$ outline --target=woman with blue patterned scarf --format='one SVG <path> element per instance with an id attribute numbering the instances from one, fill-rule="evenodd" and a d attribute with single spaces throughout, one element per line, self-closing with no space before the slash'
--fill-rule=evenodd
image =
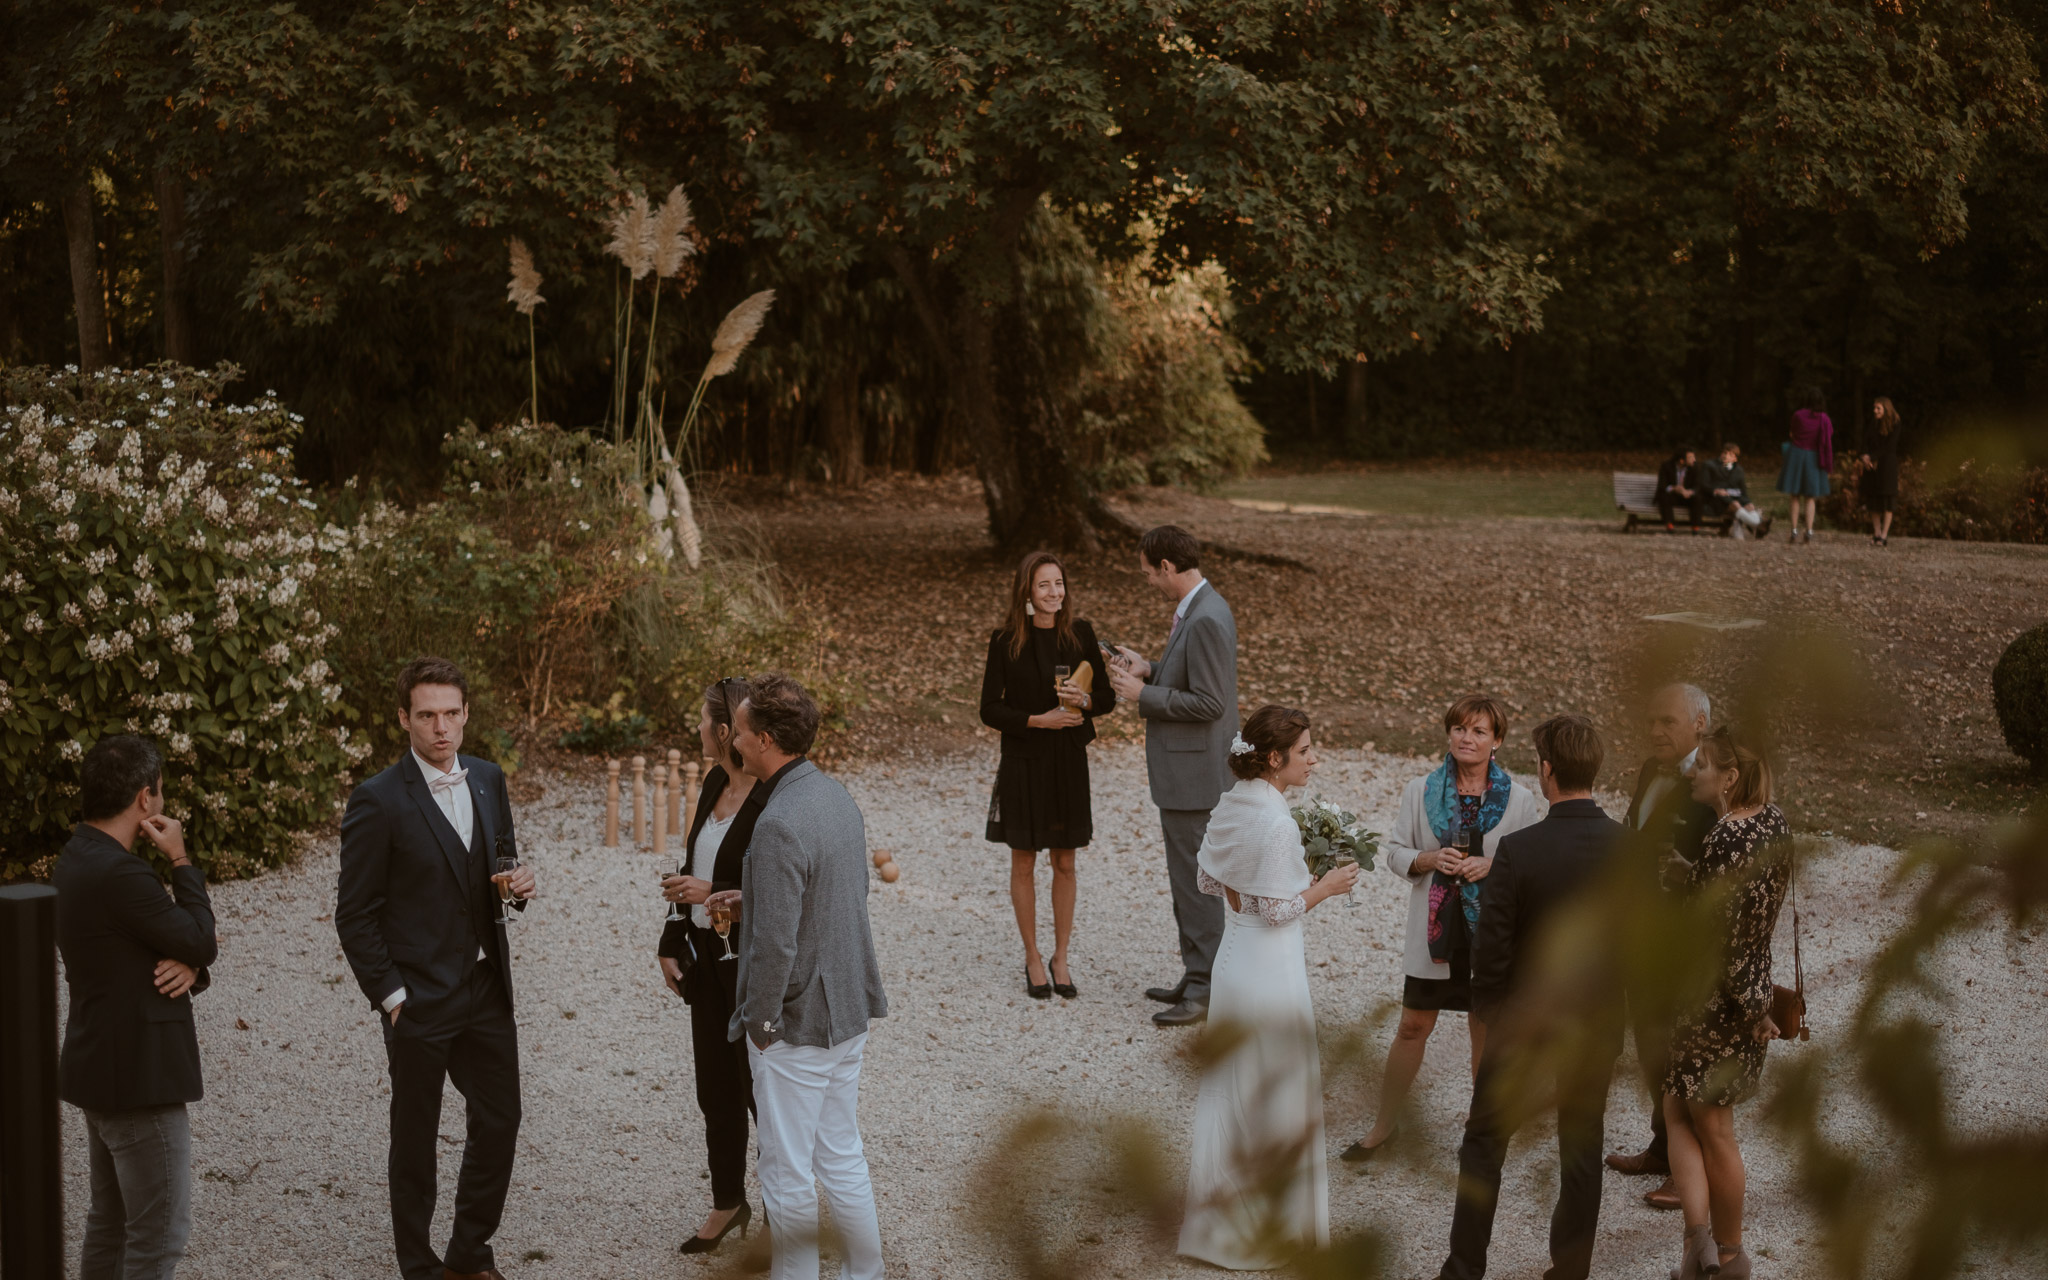
<path id="1" fill-rule="evenodd" d="M 1387 1058 L 1373 1130 L 1342 1154 L 1348 1162 L 1371 1160 L 1392 1138 L 1440 1011 L 1470 1012 L 1470 946 L 1484 899 L 1484 883 L 1500 838 L 1542 819 L 1542 805 L 1528 789 L 1516 782 L 1494 758 L 1509 729 L 1505 711 L 1494 698 L 1469 694 L 1452 703 L 1443 720 L 1448 746 L 1441 765 L 1405 788 L 1396 822 L 1382 843 L 1386 867 L 1410 886 L 1401 1018 Z M 1474 1071 L 1484 1044 L 1484 1025 L 1468 1018 Z M 1468 833 L 1472 854 L 1461 857 L 1456 848 L 1461 831 Z"/>

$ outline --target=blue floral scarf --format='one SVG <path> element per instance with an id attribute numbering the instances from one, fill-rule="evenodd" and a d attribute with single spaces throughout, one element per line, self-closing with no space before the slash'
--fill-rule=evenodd
<path id="1" fill-rule="evenodd" d="M 1448 962 L 1452 951 L 1469 947 L 1478 921 L 1481 884 L 1450 877 L 1439 871 L 1431 875 L 1427 940 L 1432 961 Z M 1424 796 L 1426 817 L 1440 847 L 1449 847 L 1462 820 L 1457 789 L 1455 759 L 1447 753 L 1442 764 L 1426 778 Z M 1502 819 L 1511 793 L 1512 777 L 1495 761 L 1489 761 L 1486 792 L 1479 808 L 1475 830 L 1479 835 L 1494 829 Z M 1459 904 L 1458 919 L 1446 908 L 1454 899 Z"/>

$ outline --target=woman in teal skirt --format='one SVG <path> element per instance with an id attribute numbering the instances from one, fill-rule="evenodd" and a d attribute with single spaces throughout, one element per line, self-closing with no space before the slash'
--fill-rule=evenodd
<path id="1" fill-rule="evenodd" d="M 1828 477 L 1833 467 L 1832 424 L 1826 412 L 1823 394 L 1818 387 L 1809 386 L 1801 392 L 1802 407 L 1793 413 L 1789 439 L 1784 446 L 1784 462 L 1778 482 L 1778 490 L 1791 496 L 1793 525 L 1791 537 L 1793 544 L 1812 541 L 1818 499 L 1831 493 Z"/>

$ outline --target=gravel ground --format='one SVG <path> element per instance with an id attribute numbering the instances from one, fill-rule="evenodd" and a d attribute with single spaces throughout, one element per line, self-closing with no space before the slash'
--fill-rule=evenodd
<path id="1" fill-rule="evenodd" d="M 1079 1251 L 1096 1274 L 1136 1278 L 1216 1273 L 1177 1261 L 1142 1216 L 1100 1208 L 1096 1190 L 1119 1177 L 1076 1141 L 1053 1163 L 1006 1157 L 998 1138 L 1015 1116 L 1051 1106 L 1096 1132 L 1127 1116 L 1154 1126 L 1167 1179 L 1183 1172 L 1196 1077 L 1180 1052 L 1189 1035 L 1153 1027 L 1141 987 L 1176 976 L 1169 898 L 1139 750 L 1110 744 L 1096 752 L 1097 843 L 1084 853 L 1073 968 L 1081 999 L 1047 1004 L 1026 1000 L 1006 890 L 1007 855 L 978 839 L 996 748 L 986 739 L 930 761 L 862 765 L 845 776 L 868 817 L 871 843 L 894 850 L 905 872 L 897 885 L 876 884 L 870 904 L 893 1012 L 872 1034 L 861 1103 L 891 1276 L 968 1277 L 1014 1275 L 1001 1247 L 974 1229 L 986 1210 Z M 710 1203 L 682 1006 L 657 985 L 652 955 L 661 908 L 652 899 L 653 855 L 598 847 L 602 792 L 594 775 L 528 780 L 518 822 L 544 895 L 515 932 L 527 1110 L 499 1260 L 513 1279 L 719 1275 L 718 1264 L 673 1254 Z M 196 1237 L 182 1276 L 203 1280 L 283 1274 L 346 1278 L 393 1274 L 383 1166 L 386 1088 L 380 1036 L 341 958 L 330 919 L 337 847 L 317 842 L 295 868 L 216 889 L 223 949 L 211 989 L 196 1004 L 209 1096 L 194 1108 Z M 1417 1099 L 1427 1125 L 1407 1156 L 1359 1175 L 1333 1158 L 1364 1126 L 1389 1024 L 1374 1019 L 1398 993 L 1403 887 L 1381 870 L 1349 900 L 1311 914 L 1307 949 L 1324 1043 L 1334 1226 L 1339 1235 L 1377 1226 L 1391 1233 L 1392 1276 L 1432 1276 L 1446 1246 L 1455 1137 L 1468 1089 L 1462 1018 L 1448 1015 L 1432 1046 Z M 2048 1011 L 2043 942 L 1983 934 L 1951 948 L 1936 969 L 1948 983 L 1946 1048 L 1959 1085 L 1955 1115 L 2005 1125 L 2048 1123 L 2037 1058 Z M 1827 1052 L 1876 945 L 1902 909 L 1880 892 L 1895 855 L 1877 847 L 1822 841 L 1802 883 L 1815 1041 L 1774 1051 L 1774 1063 Z M 1738 1114 L 1750 1163 L 1750 1239 L 1762 1275 L 1818 1276 L 1811 1224 L 1794 1205 L 1788 1163 L 1751 1107 Z M 1555 1150 L 1547 1129 L 1516 1141 L 1506 1178 L 1492 1273 L 1535 1277 L 1542 1267 Z M 1649 1183 L 1608 1176 L 1596 1275 L 1662 1275 L 1674 1253 L 1678 1223 L 1636 1201 Z M 1331 752 L 1315 789 L 1385 829 L 1403 783 L 1428 762 L 1350 749 Z M 1648 1135 L 1643 1100 L 1624 1059 L 1609 1111 L 1610 1144 L 1634 1149 Z M 83 1130 L 66 1108 L 67 1205 L 74 1248 L 86 1200 Z M 443 1240 L 462 1125 L 453 1091 L 443 1119 Z M 1979 1276 L 2036 1274 L 2017 1260 L 1985 1255 Z M 990 1167 L 1023 1177 L 998 1191 L 982 1180 Z M 1833 1123 L 1853 1135 L 1864 1122 L 1845 1112 Z M 1789 941 L 1780 936 L 1780 977 L 1789 973 Z"/>

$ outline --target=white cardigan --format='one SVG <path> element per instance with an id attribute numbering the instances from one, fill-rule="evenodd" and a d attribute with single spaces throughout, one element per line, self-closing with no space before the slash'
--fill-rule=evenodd
<path id="1" fill-rule="evenodd" d="M 1396 822 L 1381 844 L 1386 868 L 1410 886 L 1410 899 L 1405 934 L 1403 971 L 1406 976 L 1428 979 L 1448 979 L 1451 975 L 1449 963 L 1433 961 L 1429 953 L 1427 927 L 1430 872 L 1413 868 L 1419 854 L 1440 846 L 1427 821 L 1425 806 L 1427 775 L 1412 780 L 1403 791 Z M 1518 781 L 1514 783 L 1501 821 L 1482 837 L 1485 855 L 1495 856 L 1500 838 L 1542 820 L 1546 807 Z M 1485 890 L 1482 879 L 1482 911 Z"/>

